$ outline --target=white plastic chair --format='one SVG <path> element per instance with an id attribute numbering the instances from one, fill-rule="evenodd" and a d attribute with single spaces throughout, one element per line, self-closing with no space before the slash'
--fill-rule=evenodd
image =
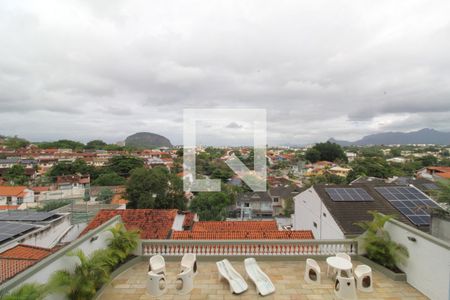
<path id="1" fill-rule="evenodd" d="M 183 270 L 182 271 L 182 272 L 177 275 L 176 284 L 176 289 L 178 294 L 183 295 L 187 294 L 191 292 L 193 288 L 193 282 L 194 276 L 193 269 L 191 268 L 187 268 Z"/>
<path id="2" fill-rule="evenodd" d="M 313 259 L 308 258 L 306 261 L 304 277 L 304 280 L 308 283 L 320 283 L 321 281 L 321 276 L 320 271 L 321 273 L 320 267 L 317 262 Z"/>
<path id="3" fill-rule="evenodd" d="M 151 271 L 149 273 L 148 271 L 147 286 L 147 290 L 149 294 L 153 296 L 158 297 L 162 295 L 166 292 L 167 288 L 167 286 L 165 276 L 163 273 L 157 274 L 159 273 L 153 273 L 155 272 Z"/>
<path id="4" fill-rule="evenodd" d="M 336 278 L 334 290 L 335 297 L 336 299 L 351 300 L 356 300 L 357 298 L 355 283 L 355 281 L 354 277 L 347 277 L 337 276 Z"/>
<path id="5" fill-rule="evenodd" d="M 359 265 L 354 269 L 354 274 L 356 278 L 357 284 L 357 289 L 364 292 L 371 292 L 373 291 L 372 270 L 369 266 L 365 265 Z"/>
<path id="6" fill-rule="evenodd" d="M 270 279 L 261 269 L 254 258 L 248 258 L 244 260 L 244 264 L 247 275 L 254 283 L 256 287 L 257 291 L 261 296 L 265 296 L 275 292 L 275 287 Z"/>
<path id="7" fill-rule="evenodd" d="M 344 253 L 338 253 L 337 252 L 336 257 L 339 257 L 347 260 L 351 262 L 351 258 L 348 254 Z"/>
<path id="8" fill-rule="evenodd" d="M 336 255 L 334 256 L 339 257 L 348 260 L 350 262 L 351 262 L 351 258 L 348 254 L 344 253 L 336 253 Z M 337 270 L 336 270 L 328 265 L 327 270 L 327 277 L 331 270 L 332 277 L 333 275 L 334 277 L 337 273 Z"/>
<path id="9" fill-rule="evenodd" d="M 181 264 L 181 269 L 184 270 L 191 268 L 193 270 L 193 274 L 196 275 L 197 275 L 198 271 L 197 266 L 196 255 L 191 253 L 187 253 L 182 257 Z"/>
<path id="10" fill-rule="evenodd" d="M 149 260 L 149 271 L 151 271 L 155 273 L 164 273 L 165 275 L 166 270 L 165 266 L 165 262 L 164 258 L 160 255 L 153 255 Z"/>

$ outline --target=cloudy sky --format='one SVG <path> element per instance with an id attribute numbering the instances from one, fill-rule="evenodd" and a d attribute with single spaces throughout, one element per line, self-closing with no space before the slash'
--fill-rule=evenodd
<path id="1" fill-rule="evenodd" d="M 450 0 L 425 1 L 260 1 L 161 1 L 77 0 L 31 1 L 1 0 L 0 5 L 0 134 L 21 136 L 34 141 L 68 138 L 83 141 L 100 138 L 108 142 L 116 142 L 135 132 L 148 131 L 165 135 L 176 144 L 182 143 L 183 108 L 255 108 L 267 110 L 268 139 L 270 144 L 301 144 L 335 138 L 353 140 L 367 134 L 384 131 L 409 131 L 428 127 L 450 132 Z M 236 135 L 223 133 L 247 130 L 245 125 L 231 122 L 223 125 L 224 131 L 217 135 L 205 133 L 204 143 L 219 144 L 236 142 Z"/>

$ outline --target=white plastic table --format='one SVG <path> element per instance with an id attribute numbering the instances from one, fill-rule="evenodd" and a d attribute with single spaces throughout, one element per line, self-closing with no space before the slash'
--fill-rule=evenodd
<path id="1" fill-rule="evenodd" d="M 350 271 L 351 274 L 352 267 L 352 263 L 349 261 L 345 259 L 340 257 L 333 256 L 327 258 L 326 261 L 329 266 L 339 271 L 339 275 L 341 276 L 341 271 Z"/>

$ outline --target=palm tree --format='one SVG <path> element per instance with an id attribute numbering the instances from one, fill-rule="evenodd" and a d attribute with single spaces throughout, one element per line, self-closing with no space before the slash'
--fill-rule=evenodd
<path id="1" fill-rule="evenodd" d="M 117 262 L 121 262 L 127 258 L 137 246 L 139 237 L 138 231 L 133 230 L 127 231 L 123 224 L 119 223 L 112 228 L 108 230 L 114 235 L 109 240 L 109 249 L 112 251 L 109 253 L 117 259 Z"/>
<path id="2" fill-rule="evenodd" d="M 6 296 L 0 297 L 0 299 L 5 300 L 40 300 L 44 299 L 47 294 L 47 290 L 45 285 L 34 283 L 28 283 L 30 284 L 25 284 L 23 285 L 18 289 L 7 295 Z"/>
<path id="3" fill-rule="evenodd" d="M 373 216 L 373 220 L 355 223 L 367 232 L 363 238 L 364 245 L 367 253 L 367 257 L 373 261 L 378 263 L 390 269 L 394 270 L 400 262 L 403 262 L 409 255 L 406 247 L 391 240 L 389 233 L 384 228 L 385 223 L 393 218 L 393 216 L 380 214 L 375 211 L 368 211 Z"/>
<path id="4" fill-rule="evenodd" d="M 93 253 L 91 257 L 87 257 L 80 249 L 77 252 L 67 254 L 70 256 L 74 256 L 78 258 L 80 262 L 75 268 L 76 269 L 72 272 L 65 270 L 60 270 L 54 273 L 50 279 L 49 284 L 50 290 L 63 293 L 71 300 L 85 300 L 92 299 L 99 288 L 109 280 L 110 267 L 105 259 L 106 254 L 105 250 L 99 250 Z"/>

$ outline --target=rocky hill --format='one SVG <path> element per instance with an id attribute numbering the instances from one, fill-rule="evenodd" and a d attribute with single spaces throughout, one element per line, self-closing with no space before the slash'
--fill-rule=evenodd
<path id="1" fill-rule="evenodd" d="M 125 141 L 125 145 L 138 148 L 147 148 L 149 149 L 163 147 L 172 147 L 170 140 L 163 136 L 154 133 L 146 132 L 140 132 L 134 134 L 127 137 Z"/>

